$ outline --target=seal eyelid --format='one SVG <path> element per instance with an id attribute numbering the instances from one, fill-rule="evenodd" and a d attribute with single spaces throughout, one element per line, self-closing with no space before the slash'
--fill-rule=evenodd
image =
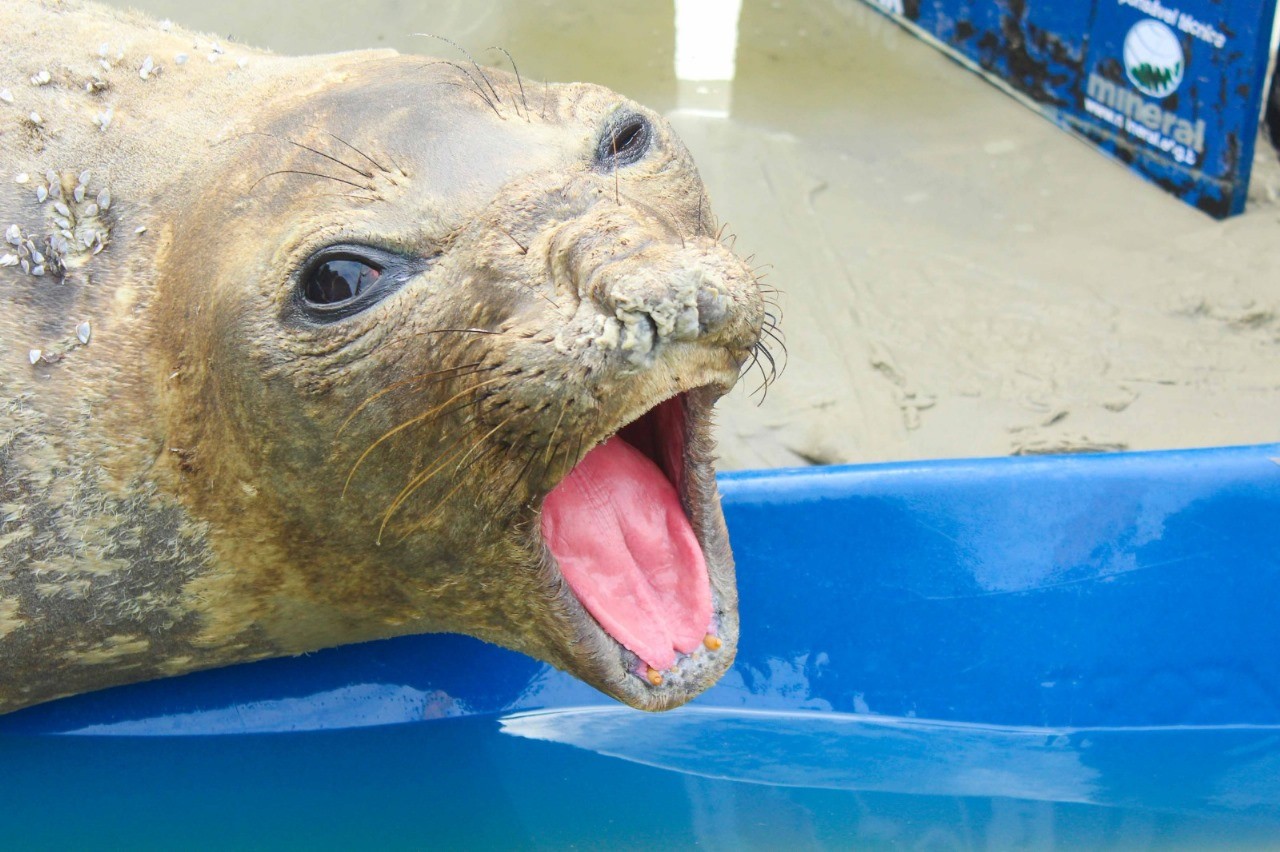
<path id="1" fill-rule="evenodd" d="M 644 116 L 636 113 L 625 113 L 610 122 L 601 135 L 596 152 L 597 165 L 602 169 L 611 170 L 633 164 L 643 158 L 651 146 L 654 134 L 652 126 Z"/>

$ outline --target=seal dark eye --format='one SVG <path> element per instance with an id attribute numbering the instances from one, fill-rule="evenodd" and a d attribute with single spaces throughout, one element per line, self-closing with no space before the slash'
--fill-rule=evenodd
<path id="1" fill-rule="evenodd" d="M 440 252 L 403 254 L 371 246 L 352 243 L 343 243 L 322 248 L 311 256 L 302 266 L 297 278 L 290 312 L 293 317 L 319 323 L 337 322 L 360 313 L 377 304 L 415 276 L 426 271 L 440 256 Z"/>
<path id="2" fill-rule="evenodd" d="M 633 164 L 643 158 L 650 147 L 654 129 L 643 116 L 630 114 L 614 121 L 607 127 L 601 137 L 597 151 L 597 162 L 601 167 L 609 170 Z"/>
<path id="3" fill-rule="evenodd" d="M 304 295 L 307 301 L 316 305 L 332 305 L 348 301 L 355 298 L 375 283 L 382 276 L 382 269 L 358 259 L 338 258 L 321 262 L 310 271 L 304 284 Z"/>

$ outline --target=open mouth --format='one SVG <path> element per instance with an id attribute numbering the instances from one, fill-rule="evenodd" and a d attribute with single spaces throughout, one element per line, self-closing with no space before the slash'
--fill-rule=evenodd
<path id="1" fill-rule="evenodd" d="M 718 648 L 713 622 L 714 610 L 707 560 L 690 510 L 694 500 L 689 482 L 690 396 L 682 393 L 653 408 L 592 449 L 544 499 L 540 531 L 564 578 L 584 607 L 608 635 L 637 658 L 633 672 L 656 685 L 662 682 L 661 673 L 676 666 L 681 655 L 691 654 L 700 647 Z"/>

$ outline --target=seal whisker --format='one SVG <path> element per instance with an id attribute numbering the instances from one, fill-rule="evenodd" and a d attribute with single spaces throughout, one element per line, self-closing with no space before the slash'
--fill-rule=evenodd
<path id="1" fill-rule="evenodd" d="M 490 108 L 500 118 L 504 118 L 499 111 L 496 106 L 483 91 L 479 91 L 475 88 L 469 87 L 455 81 L 445 80 L 441 80 L 438 84 L 443 85 L 453 86 L 479 95 Z M 444 62 L 448 64 L 452 65 L 453 63 Z"/>
<path id="2" fill-rule="evenodd" d="M 495 330 L 472 328 L 443 328 L 417 332 L 415 334 L 459 333 L 467 333 L 502 336 L 508 336 L 510 332 Z"/>
<path id="3" fill-rule="evenodd" d="M 573 466 L 583 455 L 582 449 L 587 439 L 587 433 L 585 429 L 579 433 L 575 446 L 573 454 L 566 458 L 566 466 L 570 471 Z"/>
<path id="4" fill-rule="evenodd" d="M 467 57 L 472 66 L 484 81 L 488 87 L 494 98 L 499 103 L 504 103 L 489 79 L 477 62 L 472 54 L 456 42 L 445 37 L 429 33 L 416 33 L 412 35 L 434 38 L 450 45 Z"/>
<path id="5" fill-rule="evenodd" d="M 518 416 L 521 412 L 517 412 L 510 415 L 483 436 L 475 441 L 468 452 L 458 464 L 457 468 L 455 468 L 455 475 L 460 474 L 469 456 L 494 434 Z"/>
<path id="6" fill-rule="evenodd" d="M 375 203 L 384 199 L 378 197 L 356 194 L 358 193 L 317 193 L 317 197 L 331 197 L 348 198 Z"/>
<path id="7" fill-rule="evenodd" d="M 522 254 L 528 254 L 528 247 L 523 244 L 508 230 L 499 226 L 499 229 L 513 241 L 520 249 Z"/>
<path id="8" fill-rule="evenodd" d="M 346 168 L 368 179 L 373 178 L 373 173 L 356 167 L 338 158 L 305 144 L 292 139 L 261 131 L 252 131 L 242 135 L 263 136 L 293 145 Z"/>
<path id="9" fill-rule="evenodd" d="M 767 375 L 764 371 L 762 364 L 761 366 L 762 382 L 750 392 L 749 396 L 754 396 L 758 393 L 762 393 L 756 404 L 758 408 L 767 398 L 769 383 Z"/>
<path id="10" fill-rule="evenodd" d="M 519 88 L 520 94 L 524 107 L 526 121 L 530 120 L 527 100 L 521 76 L 515 61 L 509 51 L 502 47 L 498 46 L 488 48 L 491 50 L 497 50 L 503 53 L 508 59 L 511 64 L 516 77 Z M 516 114 L 519 115 L 519 109 Z"/>
<path id="11" fill-rule="evenodd" d="M 507 504 L 507 500 L 517 484 L 526 478 L 522 475 L 512 482 L 502 494 L 502 498 L 495 503 L 493 512 L 489 512 L 484 523 L 485 530 L 491 527 Z M 494 472 L 501 471 L 515 457 L 516 449 L 514 445 L 508 441 L 506 451 L 499 455 L 497 447 L 489 450 L 488 457 L 494 459 Z M 533 436 L 527 433 L 519 437 L 525 440 L 530 440 Z M 530 453 L 530 458 L 537 453 Z"/>
<path id="12" fill-rule="evenodd" d="M 331 175 L 303 170 L 282 169 L 271 172 L 261 177 L 251 185 L 248 192 L 252 193 L 260 183 L 268 178 L 276 175 L 289 174 L 305 175 L 310 176 L 324 178 L 348 185 L 360 189 L 366 190 L 370 187 Z"/>
<path id="13" fill-rule="evenodd" d="M 616 131 L 611 131 L 611 139 L 613 172 L 615 187 L 615 203 L 620 206 L 620 189 L 618 163 L 618 141 Z"/>
<path id="14" fill-rule="evenodd" d="M 378 534 L 379 543 L 387 525 L 396 512 L 411 496 L 451 463 L 459 455 L 456 451 L 451 453 L 443 460 L 427 471 L 415 475 L 396 497 L 385 513 Z M 513 413 L 483 436 L 474 441 L 458 462 L 454 475 L 459 476 L 473 453 L 483 445 L 486 440 L 517 416 Z M 425 524 L 432 514 L 467 480 L 460 478 L 458 484 L 440 500 L 420 522 L 418 526 Z M 472 463 L 484 457 L 482 452 Z M 461 447 L 455 442 L 455 447 L 460 451 Z"/>
<path id="15" fill-rule="evenodd" d="M 531 285 L 523 281 L 519 281 L 520 286 L 536 296 L 547 302 L 550 306 L 558 312 L 561 306 L 552 298 L 541 292 Z"/>
<path id="16" fill-rule="evenodd" d="M 507 380 L 507 376 L 498 376 L 467 388 L 424 414 L 417 415 L 389 430 L 370 445 L 361 455 L 353 465 L 345 481 L 341 497 L 344 498 L 351 481 L 361 464 L 375 449 L 397 434 L 410 427 L 428 422 L 444 413 L 451 413 L 455 408 L 446 408 L 458 400 L 462 399 L 488 385 Z M 457 407 L 461 408 L 474 404 L 474 400 Z"/>
<path id="17" fill-rule="evenodd" d="M 574 442 L 570 440 L 566 440 L 561 447 L 564 457 L 563 462 L 559 463 L 561 469 L 556 471 L 554 475 L 555 480 L 561 479 L 568 474 L 577 458 L 577 454 L 573 450 Z M 552 458 L 552 466 L 544 469 L 544 477 L 548 477 L 552 476 L 552 471 L 557 463 L 556 458 L 561 452 L 557 452 Z M 577 447 L 580 448 L 580 440 Z"/>
<path id="18" fill-rule="evenodd" d="M 766 385 L 766 389 L 774 384 L 786 367 L 785 357 L 782 366 L 777 366 L 770 352 L 766 349 L 767 354 L 766 357 L 770 364 L 770 373 L 767 378 Z"/>
<path id="19" fill-rule="evenodd" d="M 477 369 L 459 373 L 455 375 L 441 377 L 428 382 L 428 386 L 442 383 L 446 381 L 462 378 L 490 371 L 494 368 L 486 368 L 484 369 Z M 430 411 L 423 415 L 417 415 L 406 422 L 400 424 L 391 431 L 397 432 L 416 423 L 424 423 L 429 421 L 431 415 L 438 412 L 438 408 Z M 347 420 L 342 427 L 343 430 L 360 412 L 357 409 Z M 463 392 L 444 402 L 440 407 L 447 405 L 467 393 Z M 399 384 L 407 385 L 415 383 L 413 379 L 408 379 Z M 390 437 L 390 434 L 382 436 L 374 445 L 375 446 L 386 438 Z M 396 388 L 388 388 L 378 394 L 390 392 Z M 372 397 L 364 403 L 362 403 L 362 407 L 373 401 Z M 467 403 L 457 408 L 462 408 L 473 403 Z M 349 484 L 350 477 L 347 479 Z M 363 454 L 360 459 L 363 460 Z M 372 445 L 369 450 L 373 449 Z M 352 473 L 355 472 L 353 467 Z M 342 432 L 339 429 L 339 434 Z M 360 463 L 357 460 L 357 465 Z M 473 388 L 469 390 L 475 390 Z"/>
<path id="20" fill-rule="evenodd" d="M 547 469 L 551 459 L 552 451 L 555 446 L 555 437 L 562 423 L 568 407 L 566 406 L 561 408 L 561 414 L 552 430 L 548 439 L 547 450 L 543 463 L 544 469 Z"/>
<path id="21" fill-rule="evenodd" d="M 401 543 L 416 531 L 425 527 L 440 509 L 447 504 L 457 491 L 470 482 L 467 478 L 459 478 L 452 488 L 436 501 L 426 514 L 414 524 L 398 539 L 396 543 Z M 477 457 L 472 464 L 491 455 L 495 450 L 491 449 Z M 380 529 L 379 536 L 380 542 L 382 532 Z M 383 525 L 385 529 L 386 520 Z M 421 484 L 416 487 L 420 488 Z"/>
<path id="22" fill-rule="evenodd" d="M 463 447 L 456 443 L 451 447 L 452 451 L 434 465 L 426 470 L 413 475 L 410 480 L 397 495 L 383 515 L 375 541 L 380 544 L 387 525 L 394 514 L 407 497 L 428 480 L 439 470 L 446 466 L 463 452 Z"/>
<path id="23" fill-rule="evenodd" d="M 467 79 L 474 87 L 474 91 L 481 96 L 490 107 L 498 114 L 500 118 L 503 117 L 498 111 L 495 103 L 488 93 L 471 72 L 456 62 L 449 60 L 441 59 L 437 59 L 427 63 L 424 67 L 428 67 L 441 64 L 449 66 L 464 75 Z"/>
<path id="24" fill-rule="evenodd" d="M 501 499 L 496 505 L 496 510 L 500 512 L 504 510 L 509 500 L 511 499 L 520 483 L 523 482 L 531 467 L 536 456 L 536 452 L 530 452 L 526 457 L 526 461 L 503 495 Z"/>
<path id="25" fill-rule="evenodd" d="M 473 67 L 488 87 L 494 98 L 499 104 L 504 103 L 489 77 L 485 74 L 483 69 L 477 62 L 471 53 L 456 43 L 451 42 L 447 39 L 444 39 L 467 56 Z"/>
<path id="26" fill-rule="evenodd" d="M 784 357 L 786 354 L 785 334 L 773 321 L 768 321 L 762 327 L 762 333 L 776 342 L 783 350 Z M 766 316 L 772 319 L 772 315 L 767 313 Z"/>
<path id="27" fill-rule="evenodd" d="M 390 171 L 367 153 L 347 140 L 328 130 L 314 125 L 305 125 L 311 128 L 319 130 L 354 152 L 372 164 L 376 168 L 385 173 L 390 173 Z"/>
<path id="28" fill-rule="evenodd" d="M 762 338 L 757 344 L 760 348 L 761 353 L 765 360 L 769 362 L 771 369 L 771 374 L 775 379 L 778 373 L 777 365 L 769 346 Z M 762 335 L 765 333 L 762 328 Z M 773 339 L 777 339 L 775 336 Z"/>
<path id="29" fill-rule="evenodd" d="M 354 419 L 370 405 L 378 399 L 395 390 L 402 387 L 435 378 L 433 384 L 448 378 L 459 378 L 469 375 L 494 369 L 497 365 L 483 369 L 471 369 L 481 367 L 483 362 L 475 362 L 470 364 L 440 369 L 417 375 L 398 381 L 373 394 L 361 403 L 344 422 L 337 431 L 336 437 L 340 437 Z M 443 376 L 456 371 L 470 371 L 460 372 L 456 375 Z"/>
<path id="30" fill-rule="evenodd" d="M 754 368 L 759 364 L 759 343 L 752 346 L 750 350 L 751 354 L 751 360 L 745 364 L 739 372 L 738 379 L 740 381 L 746 377 L 750 372 Z M 753 395 L 756 391 L 752 391 L 749 395 Z"/>
<path id="31" fill-rule="evenodd" d="M 769 365 L 769 371 L 768 375 L 765 379 L 766 386 L 776 380 L 778 373 L 777 363 L 767 345 L 758 344 L 760 353 Z M 762 375 L 763 373 L 763 365 L 762 367 Z"/>

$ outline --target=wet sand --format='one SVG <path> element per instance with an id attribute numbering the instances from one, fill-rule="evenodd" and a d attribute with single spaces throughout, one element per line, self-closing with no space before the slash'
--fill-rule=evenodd
<path id="1" fill-rule="evenodd" d="M 1178 202 L 1064 133 L 854 0 L 790 3 L 743 0 L 734 80 L 719 92 L 728 116 L 691 110 L 692 85 L 675 79 L 675 17 L 670 6 L 535 2 L 401 4 L 392 0 L 282 4 L 138 0 L 127 4 L 187 25 L 288 54 L 379 47 L 439 55 L 448 47 L 410 33 L 428 31 L 450 37 L 495 65 L 494 43 L 510 49 L 527 78 L 599 81 L 669 114 L 689 145 L 740 251 L 772 264 L 767 281 L 781 289 L 788 354 L 786 371 L 761 403 L 750 377 L 721 407 L 721 441 L 725 468 L 1027 453 L 1207 446 L 1276 440 L 1280 427 L 1280 170 L 1271 148 L 1260 149 L 1247 214 L 1220 223 Z"/>

